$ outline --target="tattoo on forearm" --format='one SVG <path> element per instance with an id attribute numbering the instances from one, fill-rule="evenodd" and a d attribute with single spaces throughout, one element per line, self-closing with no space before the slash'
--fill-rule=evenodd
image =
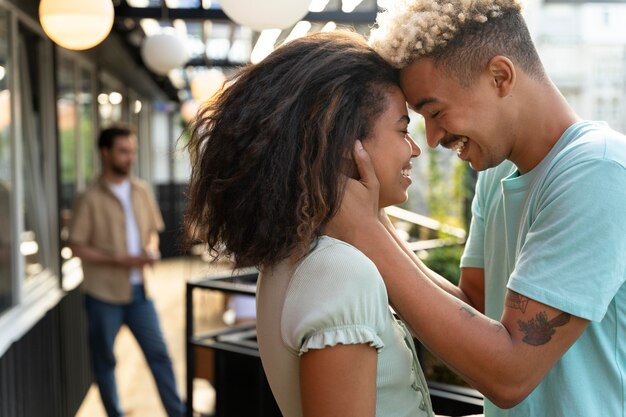
<path id="1" fill-rule="evenodd" d="M 528 344 L 535 346 L 543 345 L 549 342 L 556 331 L 555 327 L 563 326 L 569 322 L 571 314 L 563 313 L 549 321 L 545 312 L 540 312 L 533 318 L 526 322 L 518 320 L 519 329 L 525 334 L 523 341 Z"/>
<path id="2" fill-rule="evenodd" d="M 510 308 L 519 310 L 523 313 L 525 312 L 529 301 L 529 298 L 523 296 L 517 293 L 513 292 L 508 292 L 506 299 L 506 306 Z"/>

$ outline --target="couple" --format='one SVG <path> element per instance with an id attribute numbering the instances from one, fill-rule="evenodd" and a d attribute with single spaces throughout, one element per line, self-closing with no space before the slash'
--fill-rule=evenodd
<path id="1" fill-rule="evenodd" d="M 515 0 L 440 3 L 424 0 L 395 1 L 379 18 L 368 45 L 357 35 L 343 32 L 311 35 L 280 47 L 260 63 L 243 69 L 228 88 L 199 115 L 190 145 L 193 167 L 186 225 L 191 235 L 204 240 L 215 255 L 224 248 L 240 266 L 258 266 L 261 271 L 257 293 L 258 335 L 261 358 L 276 399 L 284 416 L 433 416 L 428 393 L 407 328 L 389 313 L 388 299 L 420 341 L 486 396 L 485 416 L 624 416 L 626 412 L 626 285 L 626 138 L 601 123 L 580 120 L 546 75 Z M 381 208 L 407 200 L 411 162 L 421 151 L 407 133 L 408 117 L 405 101 L 424 117 L 428 144 L 452 149 L 480 173 L 472 209 L 473 216 L 458 288 L 426 268 L 397 235 Z"/>

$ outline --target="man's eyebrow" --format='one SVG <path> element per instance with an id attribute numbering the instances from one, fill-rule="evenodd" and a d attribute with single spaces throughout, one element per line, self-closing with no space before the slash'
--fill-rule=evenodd
<path id="1" fill-rule="evenodd" d="M 432 97 L 427 97 L 429 98 L 425 98 L 419 101 L 414 105 L 414 109 L 415 111 L 419 111 L 422 107 L 433 102 L 435 102 L 438 100 Z"/>

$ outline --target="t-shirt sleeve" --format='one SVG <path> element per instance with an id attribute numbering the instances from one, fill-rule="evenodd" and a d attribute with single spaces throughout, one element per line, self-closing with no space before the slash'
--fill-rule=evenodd
<path id="1" fill-rule="evenodd" d="M 548 175 L 546 184 L 538 195 L 536 204 L 530 213 L 532 224 L 518 256 L 518 261 L 508 284 L 510 289 L 530 298 L 577 316 L 594 321 L 601 321 L 613 297 L 624 282 L 626 269 L 626 170 L 624 166 L 607 159 L 593 159 L 569 167 L 555 175 Z"/>
<path id="2" fill-rule="evenodd" d="M 288 288 L 283 311 L 281 330 L 283 341 L 294 353 L 302 354 L 311 349 L 320 349 L 341 344 L 368 344 L 378 350 L 385 345 L 379 336 L 382 332 L 389 315 L 387 294 L 382 279 L 373 263 L 358 250 L 346 244 L 335 244 L 320 250 L 305 260 L 296 271 Z"/>

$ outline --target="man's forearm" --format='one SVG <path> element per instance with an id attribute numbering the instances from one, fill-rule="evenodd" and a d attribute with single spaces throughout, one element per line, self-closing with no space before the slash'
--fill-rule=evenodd
<path id="1" fill-rule="evenodd" d="M 367 239 L 357 237 L 359 249 L 374 261 L 384 278 L 390 298 L 396 310 L 426 346 L 482 393 L 500 406 L 509 407 L 522 400 L 539 382 L 553 363 L 547 363 L 529 365 L 533 360 L 528 356 L 529 346 L 523 346 L 519 339 L 512 337 L 511 330 L 502 324 L 483 315 L 466 303 L 441 288 L 421 271 L 406 253 L 399 251 L 393 237 L 381 226 L 379 227 L 363 227 L 358 233 Z"/>
<path id="2" fill-rule="evenodd" d="M 73 255 L 78 257 L 83 261 L 95 264 L 117 267 L 124 268 L 141 267 L 148 263 L 154 262 L 153 260 L 147 256 L 120 256 L 112 254 L 102 250 L 85 245 L 70 244 Z"/>
<path id="3" fill-rule="evenodd" d="M 418 256 L 410 249 L 406 243 L 397 233 L 395 228 L 389 219 L 386 214 L 382 213 L 381 218 L 381 222 L 385 228 L 390 234 L 399 247 L 423 273 L 439 287 L 450 294 L 471 305 L 472 304 L 467 296 L 460 288 L 453 284 L 445 278 L 428 268 Z"/>
<path id="4" fill-rule="evenodd" d="M 73 255 L 78 257 L 82 260 L 90 263 L 106 265 L 113 266 L 119 266 L 119 259 L 111 254 L 106 252 L 89 246 L 83 245 L 70 244 Z"/>

